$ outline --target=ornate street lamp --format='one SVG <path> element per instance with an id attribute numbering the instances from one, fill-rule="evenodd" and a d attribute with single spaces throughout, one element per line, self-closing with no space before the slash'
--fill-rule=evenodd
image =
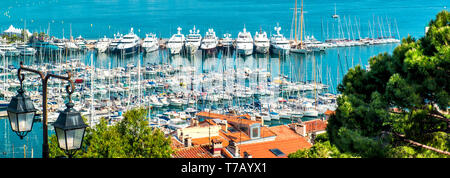
<path id="1" fill-rule="evenodd" d="M 20 74 L 22 70 L 34 73 L 40 76 L 42 84 L 42 127 L 43 133 L 42 154 L 43 158 L 49 158 L 48 134 L 47 111 L 47 86 L 49 78 L 54 78 L 67 81 L 70 83 L 71 89 L 69 92 L 69 86 L 66 87 L 66 90 L 69 94 L 69 102 L 66 109 L 59 115 L 58 119 L 54 124 L 59 146 L 66 151 L 70 158 L 76 150 L 80 148 L 84 135 L 84 131 L 87 126 L 83 121 L 79 112 L 73 109 L 73 104 L 71 101 L 70 96 L 74 90 L 74 84 L 71 78 L 70 72 L 67 72 L 67 77 L 46 73 L 33 69 L 24 67 L 21 60 L 18 72 L 18 76 L 20 83 L 20 88 L 18 91 L 18 95 L 12 98 L 7 110 L 8 115 L 11 125 L 12 130 L 22 139 L 27 133 L 31 131 L 33 125 L 33 121 L 36 111 L 30 98 L 24 94 L 22 83 L 24 79 L 24 74 Z"/>
<path id="2" fill-rule="evenodd" d="M 88 125 L 85 124 L 81 116 L 80 112 L 76 111 L 73 107 L 75 105 L 71 102 L 71 98 L 70 96 L 73 92 L 73 84 L 72 87 L 72 91 L 69 91 L 69 86 L 66 87 L 66 89 L 69 94 L 69 101 L 66 105 L 67 107 L 64 111 L 60 112 L 59 116 L 53 125 L 55 129 L 59 147 L 65 151 L 67 155 L 68 155 L 70 159 L 73 155 L 81 146 L 86 128 Z"/>
<path id="3" fill-rule="evenodd" d="M 22 139 L 32 130 L 33 123 L 34 117 L 36 113 L 37 110 L 36 110 L 30 97 L 25 95 L 22 87 L 23 75 L 20 81 L 21 87 L 18 91 L 18 94 L 12 98 L 7 108 L 7 112 L 12 130 Z"/>

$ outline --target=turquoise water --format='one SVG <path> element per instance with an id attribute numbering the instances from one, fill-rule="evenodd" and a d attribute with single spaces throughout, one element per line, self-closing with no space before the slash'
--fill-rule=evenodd
<path id="1" fill-rule="evenodd" d="M 167 37 L 176 32 L 177 26 L 181 26 L 186 34 L 195 24 L 202 34 L 209 28 L 214 28 L 219 36 L 227 31 L 235 37 L 244 25 L 253 33 L 261 28 L 269 33 L 278 22 L 282 28 L 282 32 L 288 37 L 290 32 L 293 14 L 294 0 L 224 0 L 220 1 L 202 0 L 93 0 L 25 0 L 19 1 L 8 0 L 0 2 L 0 29 L 6 29 L 11 24 L 22 28 L 25 22 L 30 31 L 44 31 L 50 27 L 50 34 L 61 38 L 64 29 L 65 38 L 69 38 L 71 23 L 73 36 L 81 35 L 87 38 L 97 38 L 105 35 L 110 36 L 115 32 L 127 33 L 131 26 L 135 28 L 137 33 L 139 28 L 141 34 L 153 32 L 162 37 Z M 328 21 L 330 32 L 334 20 L 330 18 L 334 11 L 334 4 L 336 3 L 337 14 L 351 18 L 352 23 L 356 16 L 362 28 L 361 33 L 366 36 L 368 29 L 368 21 L 378 17 L 383 17 L 386 23 L 386 17 L 397 20 L 400 36 L 404 37 L 409 34 L 415 37 L 423 36 L 426 24 L 440 11 L 449 6 L 448 0 L 435 0 L 431 1 L 417 0 L 365 0 L 361 1 L 345 0 L 324 0 L 320 1 L 304 0 L 305 22 L 307 34 L 312 34 L 320 39 L 321 35 L 321 23 L 322 19 L 325 27 Z"/>
<path id="2" fill-rule="evenodd" d="M 270 1 L 266 0 L 251 0 L 241 1 L 237 0 L 221 1 L 199 0 L 156 0 L 150 1 L 128 0 L 116 0 L 112 1 L 102 0 L 81 0 L 77 1 L 59 0 L 26 0 L 18 1 L 8 0 L 0 2 L 0 30 L 7 29 L 11 24 L 22 29 L 24 25 L 31 31 L 42 31 L 50 29 L 50 34 L 59 38 L 64 37 L 68 39 L 71 25 L 73 37 L 80 36 L 92 39 L 106 36 L 111 37 L 115 32 L 127 33 L 131 26 L 142 38 L 145 33 L 155 32 L 160 37 L 167 38 L 176 31 L 176 26 L 182 26 L 184 34 L 195 25 L 203 35 L 207 28 L 214 28 L 220 37 L 226 32 L 230 33 L 235 37 L 245 24 L 247 30 L 253 33 L 261 28 L 269 33 L 273 33 L 273 27 L 279 23 L 285 36 L 289 37 L 292 19 L 293 0 Z M 330 85 L 330 92 L 335 93 L 337 83 L 349 68 L 357 64 L 367 65 L 369 57 L 386 52 L 391 53 L 397 44 L 328 49 L 326 53 L 305 56 L 301 55 L 292 55 L 281 60 L 276 56 L 255 56 L 234 59 L 232 56 L 201 58 L 193 60 L 182 57 L 167 57 L 166 51 L 142 56 L 138 55 L 123 59 L 118 59 L 111 56 L 94 54 L 96 67 L 107 68 L 110 62 L 114 66 L 123 66 L 129 63 L 137 64 L 140 59 L 143 66 L 149 63 L 169 63 L 173 65 L 189 65 L 198 67 L 197 73 L 203 70 L 220 71 L 224 63 L 229 70 L 235 66 L 239 69 L 246 67 L 252 68 L 264 67 L 275 76 L 282 73 L 295 81 L 302 80 L 312 80 L 312 58 L 316 59 L 316 68 L 319 73 L 319 80 L 326 84 Z M 336 35 L 332 27 L 337 27 L 336 21 L 330 18 L 334 11 L 334 3 L 336 3 L 337 12 L 341 17 L 345 16 L 354 22 L 355 16 L 361 27 L 360 33 L 362 37 L 366 37 L 368 33 L 368 23 L 375 18 L 382 18 L 397 22 L 400 36 L 404 37 L 409 34 L 415 37 L 423 36 L 425 25 L 440 11 L 449 5 L 448 1 L 440 0 L 433 1 L 405 0 L 394 1 L 378 0 L 356 1 L 342 0 L 304 1 L 305 14 L 306 35 L 313 35 L 320 40 Z M 31 157 L 31 147 L 35 157 L 41 157 L 42 147 L 42 124 L 36 122 L 32 132 L 22 140 L 12 132 L 7 119 L 0 119 L 0 158 L 7 157 L 24 157 L 23 145 L 26 145 L 26 157 Z M 18 65 L 18 61 L 23 60 L 28 64 L 37 62 L 35 58 L 16 58 L 8 60 L 8 64 Z M 80 56 L 89 66 L 91 52 Z M 274 125 L 291 122 L 287 121 L 279 123 L 270 123 Z M 392 33 L 397 34 L 396 29 L 392 28 Z M 5 59 L 0 64 L 4 65 Z"/>

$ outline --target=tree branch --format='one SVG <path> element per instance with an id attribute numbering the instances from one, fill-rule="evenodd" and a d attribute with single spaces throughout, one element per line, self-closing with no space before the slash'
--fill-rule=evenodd
<path id="1" fill-rule="evenodd" d="M 429 146 L 425 145 L 409 139 L 405 138 L 405 136 L 397 133 L 391 132 L 381 131 L 384 133 L 388 133 L 396 136 L 400 138 L 404 141 L 416 146 L 420 147 L 437 152 L 438 153 L 448 155 L 450 156 L 450 152 L 445 151 Z"/>

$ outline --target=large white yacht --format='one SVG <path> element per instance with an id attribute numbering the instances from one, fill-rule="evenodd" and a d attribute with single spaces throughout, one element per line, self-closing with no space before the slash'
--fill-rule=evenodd
<path id="1" fill-rule="evenodd" d="M 159 49 L 158 38 L 157 40 L 156 34 L 150 33 L 151 34 L 146 34 L 146 37 L 143 42 L 142 46 L 145 51 L 147 53 L 155 51 Z"/>
<path id="2" fill-rule="evenodd" d="M 120 40 L 117 46 L 117 49 L 119 53 L 124 55 L 131 54 L 132 54 L 138 51 L 140 46 L 141 40 L 133 31 L 133 28 L 131 28 L 129 33 L 123 36 L 123 39 Z"/>
<path id="3" fill-rule="evenodd" d="M 36 53 L 38 51 L 28 45 L 20 45 L 16 47 L 17 49 L 20 53 L 20 55 L 25 56 L 34 56 Z"/>
<path id="4" fill-rule="evenodd" d="M 274 28 L 277 33 L 272 35 L 270 39 L 270 43 L 273 55 L 274 54 L 289 54 L 290 49 L 290 45 L 288 40 L 280 33 L 281 27 L 278 26 Z"/>
<path id="5" fill-rule="evenodd" d="M 208 29 L 204 38 L 202 41 L 200 48 L 205 51 L 205 52 L 210 53 L 215 51 L 218 43 L 218 39 L 213 29 Z"/>
<path id="6" fill-rule="evenodd" d="M 95 49 L 96 49 L 98 53 L 102 53 L 106 52 L 106 51 L 108 48 L 111 42 L 111 39 L 110 39 L 105 36 L 103 38 L 99 39 L 95 45 Z"/>
<path id="7" fill-rule="evenodd" d="M 108 47 L 109 52 L 114 53 L 118 52 L 117 51 L 117 47 L 119 43 L 123 38 L 123 35 L 119 33 L 115 34 L 114 35 L 114 39 L 112 39 L 110 45 Z"/>
<path id="8" fill-rule="evenodd" d="M 259 53 L 265 54 L 269 52 L 270 44 L 268 37 L 266 32 L 260 32 L 256 32 L 256 33 L 254 37 L 254 42 L 255 50 L 258 54 Z"/>
<path id="9" fill-rule="evenodd" d="M 178 31 L 177 34 L 172 35 L 168 42 L 167 47 L 169 50 L 169 52 L 171 55 L 180 54 L 180 53 L 184 46 L 185 42 L 185 36 L 182 34 L 181 33 L 182 28 L 180 27 L 178 27 L 177 30 Z"/>
<path id="10" fill-rule="evenodd" d="M 185 43 L 186 51 L 190 54 L 194 54 L 199 48 L 201 44 L 202 37 L 201 34 L 199 34 L 200 31 L 195 28 L 195 25 L 192 30 L 189 30 L 190 33 L 187 35 L 186 36 L 186 45 Z"/>
<path id="11" fill-rule="evenodd" d="M 236 40 L 236 49 L 238 54 L 241 54 L 247 56 L 252 54 L 253 52 L 253 40 L 251 35 L 250 32 L 247 32 L 245 26 L 243 30 L 243 31 L 238 33 L 238 36 Z"/>
<path id="12" fill-rule="evenodd" d="M 20 53 L 16 48 L 9 44 L 0 44 L 0 50 L 4 52 L 5 54 L 5 56 L 19 56 L 20 54 Z"/>

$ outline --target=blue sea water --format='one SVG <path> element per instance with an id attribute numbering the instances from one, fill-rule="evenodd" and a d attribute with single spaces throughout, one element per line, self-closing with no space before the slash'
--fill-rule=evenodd
<path id="1" fill-rule="evenodd" d="M 159 36 L 168 38 L 171 34 L 175 33 L 178 26 L 182 27 L 185 33 L 195 25 L 203 32 L 210 28 L 214 28 L 219 35 L 227 32 L 235 36 L 245 25 L 249 31 L 253 32 L 261 28 L 268 32 L 273 32 L 273 27 L 279 23 L 285 36 L 289 36 L 292 22 L 294 0 L 148 0 L 23 0 L 19 1 L 11 0 L 0 1 L 0 29 L 7 29 L 11 24 L 22 28 L 25 22 L 30 31 L 42 31 L 50 29 L 50 34 L 62 38 L 63 28 L 66 39 L 69 35 L 71 24 L 73 36 L 81 35 L 87 38 L 99 38 L 105 35 L 110 36 L 115 32 L 126 33 L 132 27 L 143 34 L 153 32 Z M 360 33 L 367 34 L 369 20 L 373 22 L 373 18 L 383 17 L 386 23 L 386 18 L 396 19 L 400 36 L 404 37 L 409 34 L 415 37 L 423 36 L 425 27 L 432 18 L 440 11 L 449 6 L 448 0 L 363 0 L 359 1 L 349 0 L 330 0 L 312 1 L 304 0 L 305 23 L 307 34 L 313 34 L 320 39 L 321 33 L 321 25 L 322 19 L 325 27 L 328 21 L 330 30 L 332 21 L 331 16 L 334 12 L 334 5 L 336 4 L 337 13 L 343 18 L 345 16 L 353 21 L 357 18 L 362 28 Z M 300 0 L 297 1 L 300 7 Z"/>
<path id="2" fill-rule="evenodd" d="M 171 34 L 175 33 L 178 26 L 182 26 L 184 34 L 195 25 L 203 34 L 209 28 L 214 28 L 220 38 L 223 33 L 231 33 L 234 38 L 244 26 L 253 33 L 261 28 L 269 33 L 273 33 L 273 27 L 278 23 L 282 28 L 282 32 L 289 38 L 292 21 L 294 0 L 230 0 L 224 1 L 198 0 L 60 0 L 6 0 L 0 2 L 0 30 L 5 30 L 11 25 L 21 28 L 25 26 L 31 31 L 49 31 L 52 36 L 69 38 L 70 29 L 75 37 L 81 35 L 89 40 L 105 36 L 111 37 L 116 32 L 127 33 L 132 26 L 141 37 L 146 33 L 152 32 L 163 38 L 169 38 Z M 326 53 L 306 56 L 300 55 L 292 55 L 285 59 L 281 60 L 276 56 L 254 56 L 246 58 L 218 57 L 206 58 L 199 60 L 189 60 L 183 57 L 167 58 L 165 52 L 142 56 L 138 55 L 123 60 L 103 55 L 95 55 L 95 67 L 107 68 L 110 61 L 113 66 L 123 66 L 130 62 L 136 64 L 140 59 L 142 64 L 165 62 L 174 65 L 191 65 L 201 69 L 219 71 L 223 63 L 229 68 L 235 65 L 239 69 L 246 67 L 253 68 L 266 66 L 273 76 L 278 76 L 281 72 L 294 80 L 312 80 L 312 62 L 314 58 L 320 74 L 319 79 L 324 83 L 330 85 L 330 91 L 336 94 L 336 86 L 348 69 L 357 64 L 367 65 L 369 58 L 380 53 L 386 52 L 391 53 L 397 44 L 384 45 L 329 49 Z M 373 20 L 383 19 L 384 22 L 396 20 L 398 27 L 398 34 L 402 37 L 409 35 L 418 38 L 424 35 L 424 28 L 435 15 L 449 5 L 447 0 L 422 1 L 418 0 L 400 0 L 396 1 L 378 0 L 355 1 L 345 0 L 334 0 L 310 1 L 304 0 L 306 35 L 313 35 L 320 40 L 335 37 L 336 33 L 337 23 L 331 16 L 334 12 L 334 4 L 336 3 L 337 14 L 354 22 L 358 21 L 361 27 L 360 32 L 362 37 L 366 37 L 369 32 L 369 21 L 373 26 Z M 26 157 L 31 157 L 31 148 L 33 148 L 33 157 L 41 157 L 42 131 L 42 124 L 35 123 L 33 131 L 21 141 L 11 130 L 7 119 L 0 119 L 0 157 L 24 157 L 23 145 L 26 145 Z M 18 65 L 23 58 L 9 60 L 8 64 Z M 80 57 L 88 64 L 92 53 Z M 392 26 L 391 31 L 397 37 L 397 29 Z M 34 60 L 25 59 L 28 64 Z M 0 64 L 4 65 L 4 59 Z"/>

